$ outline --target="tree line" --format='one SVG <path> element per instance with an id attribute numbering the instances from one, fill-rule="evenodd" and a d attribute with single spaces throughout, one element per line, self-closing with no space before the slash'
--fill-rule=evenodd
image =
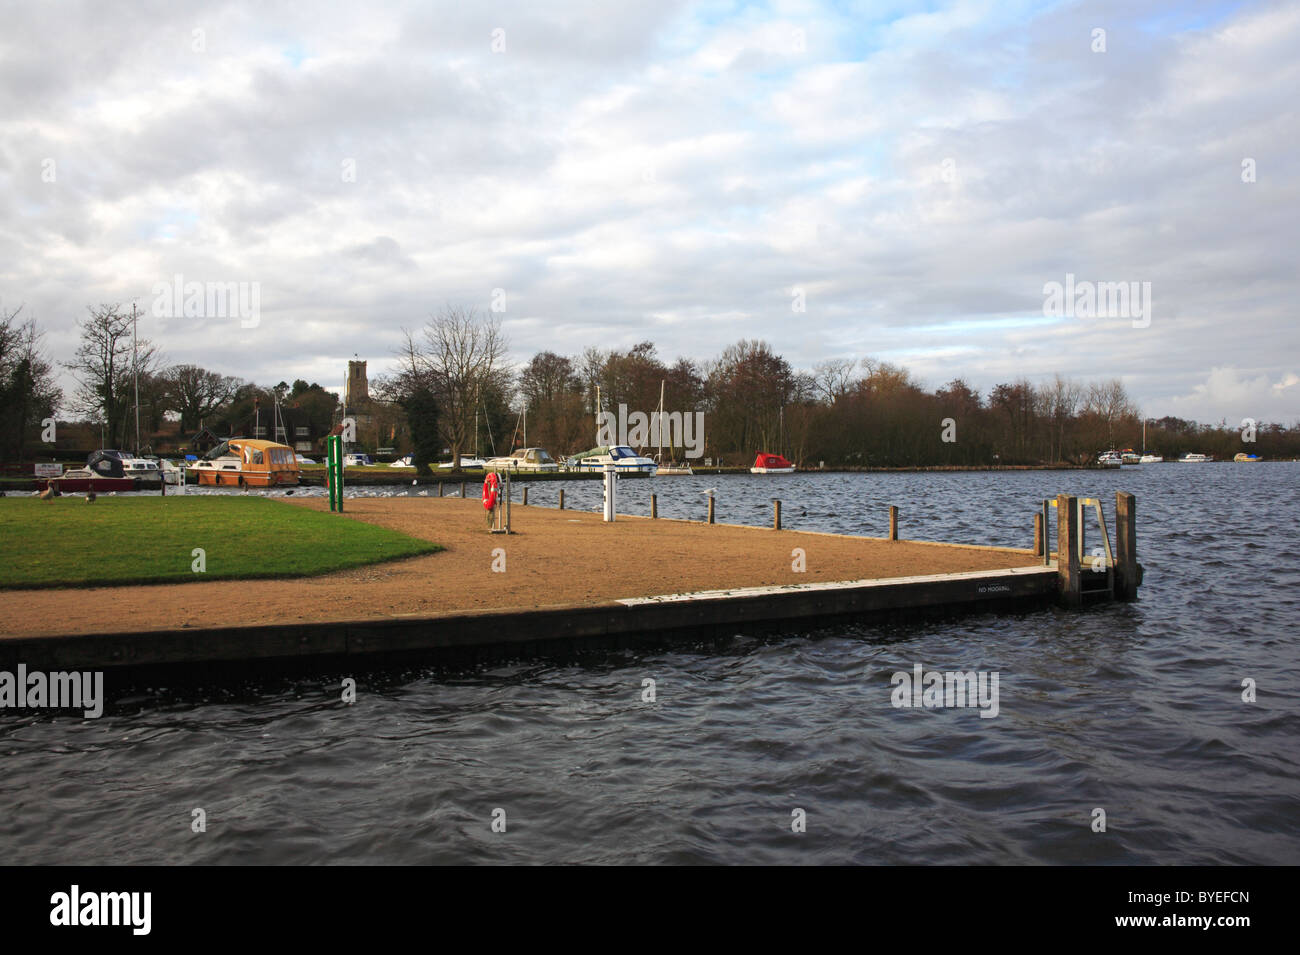
<path id="1" fill-rule="evenodd" d="M 1023 376 L 981 392 L 960 377 L 931 390 L 903 367 L 873 358 L 837 358 L 798 370 L 763 340 L 740 340 L 709 360 L 662 358 L 650 340 L 622 349 L 589 348 L 570 356 L 545 349 L 517 367 L 508 360 L 508 344 L 497 317 L 447 305 L 416 331 L 405 331 L 393 373 L 371 382 L 377 405 L 392 409 L 399 423 L 357 438 L 412 453 L 421 468 L 450 454 L 504 454 L 524 444 L 545 447 L 558 459 L 595 445 L 597 410 L 656 412 L 664 395 L 664 411 L 705 412 L 704 456 L 732 465 L 749 464 L 757 450 L 781 452 L 802 466 L 855 467 L 979 466 L 1091 463 L 1102 449 L 1143 448 L 1143 417 L 1119 378 L 1080 382 L 1058 375 L 1036 384 Z M 76 380 L 76 391 L 64 400 L 35 322 L 15 310 L 0 316 L 0 460 L 15 461 L 42 451 L 40 425 L 61 406 L 99 429 L 104 447 L 134 447 L 137 378 L 141 434 L 153 435 L 171 421 L 186 438 L 203 426 L 222 436 L 245 426 L 257 407 L 269 418 L 274 403 L 290 410 L 317 435 L 327 433 L 340 420 L 339 398 L 319 385 L 302 380 L 265 387 L 191 364 L 166 365 L 150 341 L 135 341 L 132 314 L 116 304 L 88 308 L 76 354 L 64 366 Z M 1300 426 L 1222 421 L 1212 426 L 1167 416 L 1146 422 L 1145 449 L 1171 458 L 1192 450 L 1227 458 L 1242 450 L 1269 458 L 1300 457 Z"/>

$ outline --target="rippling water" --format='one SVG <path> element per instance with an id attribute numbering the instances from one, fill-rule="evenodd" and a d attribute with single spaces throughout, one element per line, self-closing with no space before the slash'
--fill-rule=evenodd
<path id="1" fill-rule="evenodd" d="M 882 535 L 890 503 L 901 506 L 903 537 L 1029 546 L 1035 502 L 1061 491 L 1101 497 L 1113 521 L 1113 490 L 1132 490 L 1138 497 L 1139 551 L 1147 573 L 1139 602 L 1087 610 L 985 615 L 904 625 L 851 627 L 674 649 L 555 657 L 471 671 L 377 669 L 234 686 L 117 688 L 113 708 L 100 720 L 0 715 L 0 850 L 10 863 L 844 862 L 867 863 L 1300 863 L 1300 763 L 1296 695 L 1300 665 L 1295 633 L 1300 576 L 1300 464 L 1163 465 L 1117 471 L 691 477 L 622 482 L 622 509 L 644 514 L 655 491 L 662 516 L 704 517 L 708 488 L 716 488 L 718 521 L 765 524 L 779 495 L 787 527 Z M 918 663 L 929 669 L 998 671 L 1000 715 L 982 720 L 977 709 L 894 709 L 889 676 Z M 598 508 L 599 484 L 565 484 L 568 506 Z M 357 678 L 359 702 L 342 705 L 339 682 Z M 531 488 L 531 503 L 553 503 L 559 484 Z M 191 810 L 206 810 L 207 833 L 191 833 Z M 1242 679 L 1256 680 L 1258 702 L 1242 702 Z M 807 832 L 791 832 L 793 809 L 806 810 Z M 1096 807 L 1107 812 L 1107 832 L 1090 829 Z M 656 702 L 641 702 L 644 679 L 655 680 Z M 490 829 L 497 808 L 505 810 L 506 832 Z"/>

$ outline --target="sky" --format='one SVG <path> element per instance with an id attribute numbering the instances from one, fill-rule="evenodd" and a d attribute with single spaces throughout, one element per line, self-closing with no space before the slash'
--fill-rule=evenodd
<path id="1" fill-rule="evenodd" d="M 301 378 L 341 387 L 348 358 L 368 359 L 371 377 L 391 369 L 402 335 L 450 303 L 499 316 L 517 363 L 544 349 L 569 354 L 654 340 L 663 359 L 710 359 L 739 339 L 762 338 L 800 370 L 827 359 L 872 357 L 904 365 L 931 389 L 959 376 L 981 390 L 1020 377 L 1121 378 L 1147 417 L 1300 422 L 1298 302 L 1300 3 L 771 2 L 336 3 L 0 2 L 0 307 L 37 318 L 51 359 L 70 360 L 87 306 L 113 302 L 141 308 L 140 332 L 172 363 L 192 363 L 267 385 Z M 1133 283 L 1151 296 L 1145 317 L 1049 308 L 1047 287 L 1071 283 Z M 173 314 L 173 285 L 242 289 L 247 312 L 215 299 Z"/>

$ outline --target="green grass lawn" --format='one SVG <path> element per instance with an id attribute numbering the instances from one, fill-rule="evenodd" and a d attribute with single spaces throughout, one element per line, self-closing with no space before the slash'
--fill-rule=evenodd
<path id="1" fill-rule="evenodd" d="M 44 501 L 32 497 L 0 499 L 0 589 L 13 588 L 179 582 L 239 578 L 306 576 L 437 551 L 439 545 L 341 516 L 259 497 L 171 496 L 128 498 L 101 496 L 90 505 L 81 497 L 65 497 Z M 195 571 L 195 548 L 204 550 L 205 572 Z"/>

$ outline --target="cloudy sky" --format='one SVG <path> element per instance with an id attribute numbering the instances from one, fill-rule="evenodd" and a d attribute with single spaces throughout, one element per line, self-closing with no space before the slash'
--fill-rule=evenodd
<path id="1" fill-rule="evenodd" d="M 740 338 L 763 338 L 801 369 L 827 358 L 872 356 L 904 364 L 932 388 L 960 375 L 982 388 L 1018 376 L 1121 377 L 1150 416 L 1300 420 L 1298 301 L 1300 5 L 1293 3 L 774 2 L 770 3 L 335 3 L 20 2 L 0 1 L 0 307 L 21 305 L 44 326 L 51 358 L 69 359 L 86 305 L 135 301 L 146 314 L 140 330 L 174 362 L 191 362 L 267 384 L 300 377 L 338 385 L 353 354 L 369 360 L 372 376 L 390 364 L 401 333 L 447 303 L 500 308 L 514 358 L 655 340 L 663 357 L 709 358 Z M 1150 282 L 1150 320 L 1045 314 L 1045 283 Z M 159 285 L 184 282 L 257 284 L 261 306 L 255 324 L 230 315 L 161 316 Z"/>

